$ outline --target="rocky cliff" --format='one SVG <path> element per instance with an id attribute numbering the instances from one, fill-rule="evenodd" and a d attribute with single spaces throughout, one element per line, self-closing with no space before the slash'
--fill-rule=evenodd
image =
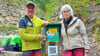
<path id="1" fill-rule="evenodd" d="M 4 0 L 5 1 L 1 0 L 0 3 L 0 26 L 16 26 L 17 28 L 18 24 L 18 21 L 22 16 L 24 12 L 24 10 L 18 7 L 19 6 L 11 5 L 7 5 L 7 2 Z"/>

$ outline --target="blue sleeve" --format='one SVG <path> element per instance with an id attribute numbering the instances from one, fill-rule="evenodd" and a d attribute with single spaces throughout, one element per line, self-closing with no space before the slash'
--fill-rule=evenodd
<path id="1" fill-rule="evenodd" d="M 19 24 L 19 28 L 24 28 L 25 29 L 26 28 L 25 23 L 23 19 L 20 19 Z"/>

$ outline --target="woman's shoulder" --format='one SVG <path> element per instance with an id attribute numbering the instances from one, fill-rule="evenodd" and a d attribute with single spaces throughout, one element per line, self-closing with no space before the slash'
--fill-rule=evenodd
<path id="1" fill-rule="evenodd" d="M 74 20 L 79 19 L 79 18 L 74 16 L 72 20 Z"/>
<path id="2" fill-rule="evenodd" d="M 73 17 L 73 21 L 77 20 L 78 21 L 83 21 L 81 19 L 77 17 Z"/>
<path id="3" fill-rule="evenodd" d="M 84 22 L 79 18 L 77 17 L 73 17 L 74 22 L 76 19 L 76 22 L 80 24 Z"/>

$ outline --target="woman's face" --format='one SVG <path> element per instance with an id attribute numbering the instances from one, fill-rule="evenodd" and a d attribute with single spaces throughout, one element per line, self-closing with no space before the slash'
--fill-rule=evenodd
<path id="1" fill-rule="evenodd" d="M 70 18 L 71 14 L 69 9 L 64 9 L 63 12 L 63 16 L 65 19 L 66 20 Z"/>

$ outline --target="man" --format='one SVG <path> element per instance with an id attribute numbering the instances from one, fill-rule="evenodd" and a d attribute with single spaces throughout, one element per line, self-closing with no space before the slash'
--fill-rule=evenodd
<path id="1" fill-rule="evenodd" d="M 19 34 L 22 40 L 22 49 L 24 56 L 42 56 L 41 49 L 41 40 L 45 38 L 46 38 L 46 36 L 40 35 L 40 30 L 42 26 L 42 25 L 47 26 L 48 24 L 48 22 L 44 21 L 39 18 L 35 16 L 34 17 L 35 8 L 35 4 L 34 6 L 33 2 L 29 1 L 26 3 L 25 11 L 27 12 L 27 16 L 26 14 L 21 20 L 20 18 L 19 25 Z"/>

